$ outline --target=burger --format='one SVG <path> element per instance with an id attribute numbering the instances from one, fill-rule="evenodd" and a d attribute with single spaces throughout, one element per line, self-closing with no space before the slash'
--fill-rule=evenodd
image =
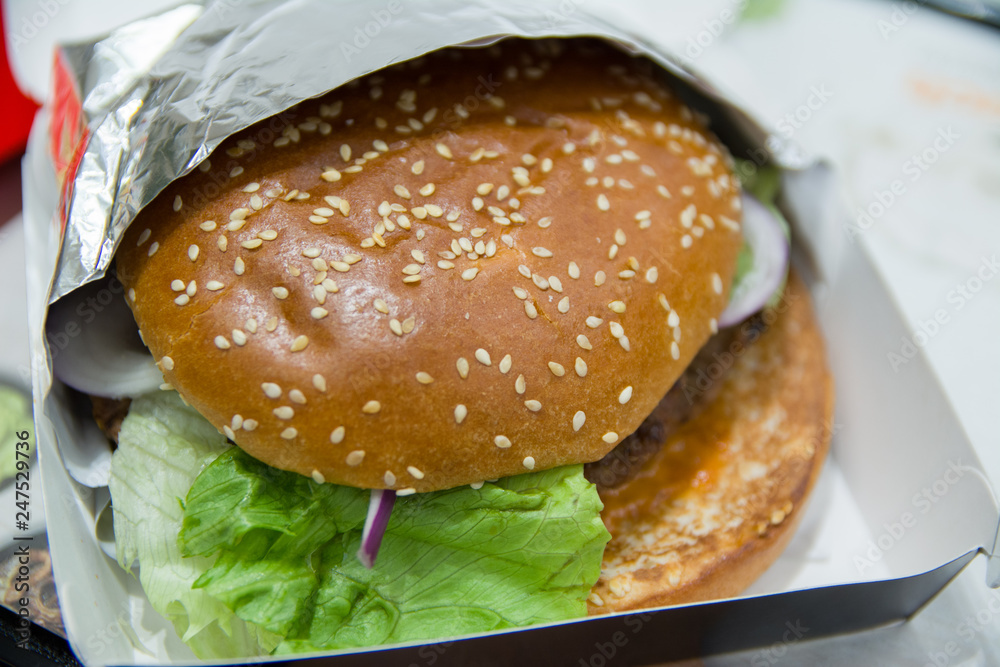
<path id="1" fill-rule="evenodd" d="M 826 453 L 833 396 L 821 340 L 802 281 L 788 270 L 788 241 L 764 179 L 740 183 L 728 151 L 653 65 L 594 40 L 506 40 L 489 48 L 444 50 L 363 77 L 227 139 L 193 171 L 170 185 L 131 223 L 117 251 L 115 273 L 163 383 L 157 391 L 114 404 L 125 419 L 102 417 L 118 441 L 110 475 L 118 559 L 126 569 L 135 563 L 148 598 L 200 657 L 227 657 L 375 645 L 492 630 L 593 614 L 735 595 L 773 562 L 790 537 Z"/>

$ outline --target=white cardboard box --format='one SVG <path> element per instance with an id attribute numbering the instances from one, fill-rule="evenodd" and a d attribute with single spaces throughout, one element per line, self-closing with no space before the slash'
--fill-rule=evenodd
<path id="1" fill-rule="evenodd" d="M 596 664 L 612 650 L 616 659 L 630 664 L 763 645 L 779 640 L 799 620 L 814 637 L 900 620 L 917 610 L 979 551 L 991 551 L 997 534 L 998 514 L 995 494 L 920 351 L 894 370 L 885 359 L 909 333 L 862 246 L 848 245 L 839 230 L 842 213 L 828 169 L 821 165 L 786 173 L 784 208 L 794 223 L 799 264 L 810 281 L 827 341 L 839 393 L 833 454 L 798 535 L 784 555 L 742 599 L 576 621 L 491 635 L 447 645 L 439 644 L 342 658 L 342 664 L 435 663 L 461 664 L 477 656 L 504 661 L 548 656 L 557 662 Z M 54 182 L 46 148 L 47 117 L 43 114 L 36 123 L 26 163 L 25 219 L 29 260 L 29 307 L 39 448 L 53 557 L 65 623 L 75 650 L 86 665 L 186 663 L 193 659 L 166 622 L 151 610 L 135 580 L 102 553 L 94 538 L 96 518 L 106 496 L 76 481 L 66 471 L 65 456 L 79 429 L 58 388 L 50 394 L 51 372 L 41 341 L 49 283 L 60 239 Z M 749 129 L 750 140 L 762 138 Z"/>

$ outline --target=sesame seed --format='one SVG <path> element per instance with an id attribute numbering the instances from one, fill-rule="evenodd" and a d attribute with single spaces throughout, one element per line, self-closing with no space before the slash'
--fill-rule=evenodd
<path id="1" fill-rule="evenodd" d="M 282 391 L 279 385 L 274 383 L 266 382 L 261 384 L 261 387 L 266 396 L 273 399 L 277 399 L 282 395 Z"/>
<path id="2" fill-rule="evenodd" d="M 586 350 L 592 350 L 593 347 L 586 335 L 579 334 L 576 339 L 577 344 L 582 348 Z"/>
<path id="3" fill-rule="evenodd" d="M 585 361 L 581 358 L 577 357 L 575 361 L 575 371 L 579 377 L 585 377 L 587 373 L 587 365 Z"/>
<path id="4" fill-rule="evenodd" d="M 196 281 L 192 280 L 186 287 L 186 294 L 190 297 L 194 297 L 197 291 L 197 286 Z"/>
<path id="5" fill-rule="evenodd" d="M 293 427 L 289 427 L 280 432 L 280 437 L 287 440 L 294 439 L 298 434 L 297 430 Z M 318 471 L 313 471 L 313 479 L 322 484 L 325 480 L 322 476 Z"/>
<path id="6" fill-rule="evenodd" d="M 710 330 L 712 334 L 718 333 L 718 323 L 716 319 L 717 318 L 711 318 L 709 323 L 710 325 Z"/>
<path id="7" fill-rule="evenodd" d="M 231 427 L 227 425 L 223 425 L 223 431 L 227 437 L 231 440 L 235 438 L 235 434 Z"/>
<path id="8" fill-rule="evenodd" d="M 524 309 L 527 316 L 531 319 L 536 319 L 538 315 L 538 312 L 536 307 L 532 301 L 524 300 Z"/>
<path id="9" fill-rule="evenodd" d="M 289 406 L 280 406 L 272 411 L 275 416 L 280 419 L 284 420 L 288 420 L 294 418 L 294 409 Z"/>
<path id="10" fill-rule="evenodd" d="M 517 393 L 523 395 L 526 390 L 526 382 L 523 374 L 519 374 L 519 375 L 515 382 L 515 389 Z"/>
<path id="11" fill-rule="evenodd" d="M 408 473 L 413 477 L 417 479 L 424 479 L 424 473 L 419 469 L 414 466 L 408 466 L 407 469 Z"/>
<path id="12" fill-rule="evenodd" d="M 604 284 L 606 280 L 606 275 L 604 271 L 596 271 L 594 278 L 594 286 L 600 286 Z"/>
<path id="13" fill-rule="evenodd" d="M 671 311 L 668 316 L 667 321 L 667 325 L 673 328 L 679 326 L 680 322 L 679 316 L 676 311 Z"/>
<path id="14" fill-rule="evenodd" d="M 423 160 L 416 161 L 411 167 L 411 172 L 416 175 L 420 175 L 423 172 L 425 164 Z"/>
<path id="15" fill-rule="evenodd" d="M 190 297 L 186 294 L 182 294 L 174 299 L 174 304 L 181 306 L 187 305 L 190 301 Z M 130 288 L 130 300 L 134 302 L 135 300 L 135 294 L 134 289 Z"/>
<path id="16" fill-rule="evenodd" d="M 633 390 L 632 386 L 628 386 L 624 389 L 623 389 L 618 398 L 620 404 L 624 405 L 628 403 L 632 396 Z"/>
<path id="17" fill-rule="evenodd" d="M 420 272 L 421 268 L 419 264 L 411 263 L 406 266 L 402 269 L 402 273 L 409 276 L 416 275 Z"/>
<path id="18" fill-rule="evenodd" d="M 241 244 L 242 247 L 248 249 L 255 249 L 261 246 L 263 242 L 261 239 L 253 239 L 251 240 L 243 241 Z"/>
<path id="19" fill-rule="evenodd" d="M 523 465 L 525 469 L 529 470 L 533 470 L 535 466 L 535 460 L 532 456 L 528 456 L 523 459 Z"/>
<path id="20" fill-rule="evenodd" d="M 602 436 L 602 440 L 607 443 L 610 444 L 617 442 L 618 438 L 618 434 L 612 431 L 609 431 Z"/>
<path id="21" fill-rule="evenodd" d="M 454 416 L 456 424 L 461 424 L 465 419 L 468 413 L 466 406 L 462 404 L 457 404 L 454 410 Z"/>
<path id="22" fill-rule="evenodd" d="M 582 411 L 577 411 L 574 415 L 572 423 L 574 432 L 578 432 L 584 424 L 586 419 L 586 414 Z"/>
<path id="23" fill-rule="evenodd" d="M 615 300 L 608 304 L 609 309 L 618 314 L 623 314 L 626 310 L 626 306 L 624 302 L 619 300 Z"/>
<path id="24" fill-rule="evenodd" d="M 188 249 L 187 253 L 190 260 L 192 261 L 196 261 L 199 254 L 199 249 L 198 245 L 192 244 Z"/>
<path id="25" fill-rule="evenodd" d="M 243 430 L 250 432 L 256 429 L 259 425 L 257 421 L 252 419 L 244 419 L 242 426 Z"/>
<path id="26" fill-rule="evenodd" d="M 533 274 L 531 277 L 532 281 L 539 289 L 544 291 L 549 288 L 549 283 L 547 279 L 542 276 L 538 274 Z"/>
<path id="27" fill-rule="evenodd" d="M 403 320 L 401 327 L 404 334 L 412 332 L 415 326 L 415 317 L 410 317 Z"/>
<path id="28" fill-rule="evenodd" d="M 330 442 L 333 444 L 338 444 L 342 442 L 344 438 L 345 434 L 345 426 L 339 426 L 333 430 L 330 435 Z"/>
<path id="29" fill-rule="evenodd" d="M 523 300 L 528 297 L 528 292 L 524 289 L 516 286 L 512 288 L 514 293 L 516 297 Z"/>
<path id="30" fill-rule="evenodd" d="M 272 293 L 277 299 L 281 300 L 286 299 L 289 295 L 289 289 L 280 286 L 272 288 Z"/>
<path id="31" fill-rule="evenodd" d="M 491 366 L 492 362 L 489 354 L 486 350 L 482 348 L 478 348 L 475 352 L 475 358 L 481 363 L 486 366 Z"/>
<path id="32" fill-rule="evenodd" d="M 220 282 L 215 280 L 210 280 L 206 285 L 207 289 L 211 291 L 216 291 L 221 290 L 224 286 L 224 284 Z"/>
<path id="33" fill-rule="evenodd" d="M 671 344 L 671 355 L 674 360 L 678 360 L 680 357 L 680 352 L 679 347 L 676 341 L 672 341 Z"/>
<path id="34" fill-rule="evenodd" d="M 530 399 L 525 401 L 524 402 L 525 407 L 531 411 L 536 412 L 540 410 L 542 406 L 539 400 Z"/>
<path id="35" fill-rule="evenodd" d="M 176 212 L 180 211 L 183 205 L 181 196 L 177 195 L 173 202 L 173 210 Z"/>
<path id="36" fill-rule="evenodd" d="M 247 338 L 245 333 L 239 329 L 234 329 L 232 332 L 233 341 L 236 345 L 241 346 L 245 345 L 247 341 Z"/>
<path id="37" fill-rule="evenodd" d="M 498 448 L 505 449 L 510 448 L 512 444 L 510 440 L 506 436 L 502 435 L 497 435 L 494 439 L 495 444 Z"/>
<path id="38" fill-rule="evenodd" d="M 651 284 L 655 284 L 658 278 L 658 269 L 655 267 L 650 267 L 645 273 L 645 280 Z"/>
<path id="39" fill-rule="evenodd" d="M 390 320 L 389 325 L 390 330 L 397 336 L 402 336 L 403 334 L 402 328 L 401 324 L 398 319 L 394 318 Z"/>
<path id="40" fill-rule="evenodd" d="M 711 277 L 713 290 L 717 293 L 721 295 L 723 291 L 723 284 L 721 278 L 718 273 L 713 273 Z"/>
<path id="41" fill-rule="evenodd" d="M 411 197 L 410 193 L 407 188 L 401 185 L 396 184 L 393 189 L 394 193 L 401 198 L 409 200 Z"/>
<path id="42" fill-rule="evenodd" d="M 322 179 L 328 182 L 335 182 L 341 180 L 341 174 L 337 169 L 330 169 L 324 170 L 321 174 Z"/>
<path id="43" fill-rule="evenodd" d="M 550 361 L 547 365 L 552 373 L 557 377 L 561 377 L 565 375 L 565 369 L 560 363 Z"/>
<path id="44" fill-rule="evenodd" d="M 176 292 L 183 291 L 185 288 L 185 283 L 178 279 L 174 279 L 171 283 L 171 289 Z"/>
<path id="45" fill-rule="evenodd" d="M 433 382 L 434 378 L 429 374 L 425 372 L 421 371 L 421 372 L 416 373 L 416 378 L 419 383 L 427 385 Z"/>
<path id="46" fill-rule="evenodd" d="M 228 340 L 224 336 L 220 335 L 215 337 L 214 342 L 217 348 L 223 350 L 230 349 L 231 346 Z"/>
<path id="47" fill-rule="evenodd" d="M 346 464 L 352 467 L 355 467 L 361 464 L 365 456 L 365 450 L 356 450 L 349 453 L 346 458 Z"/>
<path id="48" fill-rule="evenodd" d="M 571 261 L 568 266 L 568 275 L 572 278 L 577 280 L 580 276 L 580 270 L 577 264 Z"/>
<path id="49" fill-rule="evenodd" d="M 469 374 L 470 366 L 467 360 L 463 357 L 459 357 L 456 363 L 456 366 L 459 374 L 462 379 L 466 379 Z"/>
<path id="50" fill-rule="evenodd" d="M 362 408 L 362 412 L 366 414 L 377 414 L 381 409 L 381 405 L 378 401 L 374 400 L 370 400 L 366 402 Z"/>
<path id="51" fill-rule="evenodd" d="M 265 324 L 265 328 L 268 332 L 272 332 L 276 330 L 278 323 L 278 317 L 270 317 Z"/>
<path id="52" fill-rule="evenodd" d="M 613 337 L 618 338 L 622 337 L 624 334 L 624 330 L 621 324 L 617 322 L 613 321 L 609 323 L 609 330 Z"/>
<path id="53" fill-rule="evenodd" d="M 478 274 L 480 270 L 476 267 L 472 267 L 472 268 L 464 270 L 461 275 L 462 279 L 466 281 L 470 281 L 474 279 Z"/>
<path id="54" fill-rule="evenodd" d="M 630 350 L 630 342 L 627 336 L 623 336 L 617 339 L 620 345 L 626 352 Z"/>
<path id="55" fill-rule="evenodd" d="M 137 241 L 137 247 L 142 245 L 150 238 L 151 234 L 151 230 L 147 228 L 140 235 Z M 214 230 L 214 223 L 212 223 L 213 227 Z M 205 231 L 212 231 L 210 229 Z M 202 223 L 204 225 L 207 223 Z M 202 228 L 204 229 L 204 226 Z"/>
<path id="56" fill-rule="evenodd" d="M 593 316 L 588 316 L 585 321 L 586 325 L 590 328 L 597 328 L 603 323 L 603 319 Z"/>
<path id="57" fill-rule="evenodd" d="M 619 245 L 625 245 L 626 241 L 626 235 L 622 229 L 619 228 L 615 231 L 614 236 L 615 242 Z"/>
<path id="58" fill-rule="evenodd" d="M 174 361 L 170 356 L 165 356 L 161 358 L 160 363 L 163 369 L 168 371 L 174 369 Z"/>
<path id="59" fill-rule="evenodd" d="M 612 244 L 609 249 L 608 256 L 608 260 L 614 260 L 618 253 L 619 247 L 617 244 Z"/>
<path id="60" fill-rule="evenodd" d="M 657 297 L 660 304 L 668 313 L 672 311 L 667 300 L 664 294 L 660 293 L 657 296 Z"/>
<path id="61" fill-rule="evenodd" d="M 550 226 L 552 222 L 552 217 L 546 216 L 539 219 L 537 223 L 540 228 L 546 229 Z"/>
<path id="62" fill-rule="evenodd" d="M 297 389 L 294 389 L 289 392 L 289 398 L 294 402 L 300 404 L 306 404 L 307 400 L 303 392 Z"/>
<path id="63" fill-rule="evenodd" d="M 386 471 L 383 476 L 383 480 L 386 486 L 390 487 L 394 486 L 396 482 L 396 478 L 395 474 L 390 471 Z"/>
<path id="64" fill-rule="evenodd" d="M 245 264 L 242 258 L 237 257 L 234 263 L 234 273 L 237 275 L 243 275 L 245 270 Z"/>
<path id="65" fill-rule="evenodd" d="M 607 196 L 602 193 L 598 196 L 597 201 L 597 205 L 600 210 L 604 211 L 608 211 L 610 208 L 610 204 Z"/>
<path id="66" fill-rule="evenodd" d="M 435 147 L 436 152 L 443 157 L 447 159 L 452 159 L 453 157 L 451 150 L 445 144 L 441 143 L 437 143 Z"/>
<path id="67" fill-rule="evenodd" d="M 290 352 L 295 352 L 300 351 L 306 348 L 309 342 L 308 337 L 304 335 L 300 335 L 294 339 L 290 347 Z"/>

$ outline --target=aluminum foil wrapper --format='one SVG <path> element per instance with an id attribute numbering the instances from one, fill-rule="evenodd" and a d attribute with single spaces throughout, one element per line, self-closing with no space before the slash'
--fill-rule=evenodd
<path id="1" fill-rule="evenodd" d="M 756 125 L 748 116 L 683 67 L 677 59 L 591 15 L 584 0 L 492 2 L 444 0 L 429 5 L 403 0 L 359 4 L 318 0 L 266 1 L 219 0 L 204 7 L 189 5 L 120 30 L 97 44 L 63 49 L 61 62 L 79 88 L 82 117 L 81 147 L 68 165 L 61 208 L 65 230 L 51 296 L 53 301 L 104 273 L 129 222 L 168 184 L 197 166 L 229 135 L 370 72 L 456 43 L 479 47 L 509 36 L 525 37 L 595 35 L 617 42 L 624 50 L 648 56 L 678 77 L 690 95 L 702 98 L 697 106 L 719 118 L 715 128 L 738 156 L 750 147 L 767 146 L 766 159 L 795 169 L 804 165 L 796 150 Z"/>
<path id="2" fill-rule="evenodd" d="M 823 211 L 831 190 L 827 168 L 808 164 L 795 147 L 761 128 L 743 111 L 671 55 L 595 16 L 586 0 L 439 0 L 431 4 L 405 0 L 378 0 L 368 3 L 321 0 L 217 0 L 206 5 L 188 4 L 118 29 L 99 42 L 63 48 L 56 56 L 55 95 L 34 128 L 25 165 L 30 330 L 34 392 L 43 487 L 52 522 L 54 566 L 88 574 L 60 583 L 60 596 L 73 646 L 87 664 L 161 663 L 193 660 L 163 619 L 156 618 L 136 581 L 105 556 L 99 542 L 108 540 L 106 470 L 110 453 L 93 450 L 84 434 L 94 425 L 80 416 L 61 385 L 53 382 L 45 325 L 48 305 L 106 272 L 129 222 L 169 183 L 200 165 L 227 136 L 366 74 L 447 46 L 481 47 L 508 37 L 596 36 L 610 40 L 629 52 L 648 56 L 673 76 L 680 96 L 709 117 L 713 128 L 736 156 L 786 167 L 785 179 L 801 181 L 782 202 L 813 275 L 822 277 L 836 263 L 828 248 L 840 242 L 839 229 Z M 93 614 L 93 600 L 103 600 L 114 609 L 106 614 Z M 824 246 L 822 256 L 809 250 Z"/>

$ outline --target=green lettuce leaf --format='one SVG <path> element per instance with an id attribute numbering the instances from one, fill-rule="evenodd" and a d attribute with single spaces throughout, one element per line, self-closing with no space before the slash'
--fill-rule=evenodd
<path id="1" fill-rule="evenodd" d="M 178 633 L 198 657 L 206 659 L 269 654 L 281 638 L 241 621 L 224 604 L 191 585 L 210 568 L 213 560 L 206 558 L 182 558 L 176 541 L 184 514 L 183 499 L 198 475 L 211 461 L 230 448 L 222 435 L 196 411 L 184 404 L 175 392 L 159 392 L 134 399 L 121 428 L 118 447 L 112 459 L 109 487 L 113 499 L 116 552 L 121 567 L 129 569 L 137 559 L 140 564 L 140 582 L 154 608 L 173 623 Z"/>
<path id="2" fill-rule="evenodd" d="M 0 446 L 0 483 L 14 478 L 19 470 L 17 466 L 18 461 L 30 461 L 34 455 L 34 445 L 31 400 L 21 391 L 12 387 L 0 385 Z M 18 438 L 17 433 L 28 431 L 27 449 L 17 448 L 18 442 L 25 442 Z"/>
<path id="3" fill-rule="evenodd" d="M 186 556 L 218 558 L 194 585 L 223 603 L 244 620 L 286 638 L 278 652 L 344 648 L 452 636 L 584 616 L 589 592 L 598 577 L 604 546 L 610 537 L 599 516 L 602 506 L 594 486 L 585 480 L 579 465 L 510 477 L 474 490 L 470 486 L 398 498 L 374 568 L 366 570 L 356 558 L 369 498 L 367 491 L 316 482 L 302 476 L 272 469 L 234 448 L 222 454 L 199 475 L 187 496 L 179 547 Z"/>

